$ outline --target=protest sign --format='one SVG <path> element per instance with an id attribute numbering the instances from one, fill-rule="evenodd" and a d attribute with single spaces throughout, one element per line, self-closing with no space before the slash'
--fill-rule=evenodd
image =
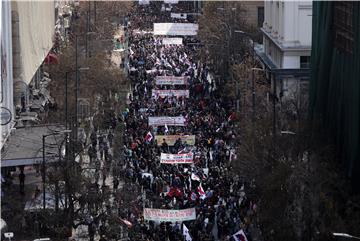
<path id="1" fill-rule="evenodd" d="M 177 154 L 175 154 L 161 153 L 160 159 L 160 163 L 165 164 L 189 164 L 193 163 L 193 153 L 189 152 L 191 153 Z"/>
<path id="2" fill-rule="evenodd" d="M 237 241 L 248 241 L 248 240 L 245 234 L 242 229 L 240 230 L 236 233 L 233 235 L 234 240 Z"/>
<path id="3" fill-rule="evenodd" d="M 144 219 L 146 220 L 150 220 L 162 222 L 180 222 L 184 221 L 195 220 L 196 218 L 196 212 L 195 208 L 184 209 L 180 210 L 175 210 L 157 209 L 145 208 L 144 211 Z"/>

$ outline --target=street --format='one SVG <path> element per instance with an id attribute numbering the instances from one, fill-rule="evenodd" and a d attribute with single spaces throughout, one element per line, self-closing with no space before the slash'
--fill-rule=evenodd
<path id="1" fill-rule="evenodd" d="M 26 241 L 245 241 L 317 241 L 359 239 L 360 210 L 359 187 L 358 89 L 360 32 L 360 2 L 238 1 L 181 1 L 175 0 L 153 1 L 17 1 L 11 2 L 1 1 L 1 59 L 2 75 L 1 98 L 1 240 Z"/>

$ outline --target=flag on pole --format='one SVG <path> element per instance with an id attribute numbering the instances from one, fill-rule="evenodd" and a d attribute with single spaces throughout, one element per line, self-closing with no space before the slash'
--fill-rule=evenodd
<path id="1" fill-rule="evenodd" d="M 145 137 L 145 141 L 150 142 L 153 138 L 153 136 L 150 131 L 149 131 Z"/>
<path id="2" fill-rule="evenodd" d="M 248 241 L 248 240 L 245 234 L 242 229 L 240 230 L 236 233 L 233 235 L 234 240 L 237 241 Z"/>
<path id="3" fill-rule="evenodd" d="M 185 239 L 185 241 L 192 241 L 192 239 L 190 235 L 189 230 L 185 225 L 184 223 L 183 225 L 183 235 Z"/>
<path id="4" fill-rule="evenodd" d="M 191 177 L 189 175 L 188 179 L 189 183 L 189 190 L 193 190 L 192 189 Z"/>
<path id="5" fill-rule="evenodd" d="M 168 191 L 166 194 L 167 196 L 171 198 L 174 197 L 178 197 L 180 198 L 183 194 L 181 189 L 179 188 L 174 187 L 170 187 L 169 193 Z"/>
<path id="6" fill-rule="evenodd" d="M 195 192 L 191 192 L 190 196 L 189 197 L 191 201 L 196 201 L 198 197 L 196 193 Z"/>
<path id="7" fill-rule="evenodd" d="M 193 173 L 191 175 L 191 179 L 195 181 L 200 181 L 200 177 L 197 175 Z"/>
<path id="8" fill-rule="evenodd" d="M 133 225 L 131 222 L 125 219 L 119 218 L 119 220 L 123 222 L 128 228 L 131 228 Z"/>
<path id="9" fill-rule="evenodd" d="M 178 154 L 182 154 L 187 153 L 189 152 L 185 146 L 184 148 L 179 151 L 178 150 Z"/>
<path id="10" fill-rule="evenodd" d="M 206 198 L 206 194 L 202 187 L 201 182 L 200 184 L 197 189 L 197 190 L 199 194 L 201 199 L 204 200 Z"/>

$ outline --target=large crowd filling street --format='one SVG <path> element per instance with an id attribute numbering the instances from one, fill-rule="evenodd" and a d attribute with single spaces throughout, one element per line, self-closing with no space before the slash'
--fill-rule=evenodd
<path id="1" fill-rule="evenodd" d="M 249 187 L 249 183 L 231 171 L 231 162 L 236 159 L 235 144 L 237 134 L 234 130 L 236 116 L 227 97 L 216 84 L 209 65 L 198 58 L 199 45 L 195 36 L 181 36 L 182 44 L 163 44 L 165 37 L 148 33 L 154 23 L 165 22 L 175 22 L 168 12 L 152 2 L 150 5 L 138 5 L 130 17 L 129 36 L 129 76 L 133 90 L 129 97 L 130 103 L 122 116 L 126 127 L 123 134 L 124 156 L 123 170 L 126 181 L 125 185 L 135 183 L 142 186 L 143 194 L 138 200 L 138 209 L 126 208 L 119 211 L 120 218 L 131 223 L 129 238 L 134 241 L 147 240 L 161 241 L 192 240 L 238 240 L 235 234 L 241 229 L 248 239 L 252 241 L 249 226 L 256 212 L 256 201 L 247 197 L 245 192 Z M 150 218 L 144 213 L 148 212 L 156 216 L 160 210 L 167 211 L 195 210 L 195 218 L 171 222 L 167 219 Z M 175 158 L 190 157 L 190 162 L 164 162 L 163 157 Z M 158 84 L 159 78 L 181 81 L 174 84 Z M 181 6 L 176 6 L 177 10 L 181 13 Z M 191 136 L 195 136 L 195 144 L 191 140 Z M 188 19 L 179 22 L 187 23 Z"/>

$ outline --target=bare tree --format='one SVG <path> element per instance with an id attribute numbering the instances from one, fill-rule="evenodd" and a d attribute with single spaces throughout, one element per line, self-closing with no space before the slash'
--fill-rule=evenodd
<path id="1" fill-rule="evenodd" d="M 237 58 L 244 55 L 246 46 L 248 42 L 247 38 L 243 36 L 239 36 L 238 31 L 250 32 L 252 29 L 247 22 L 246 17 L 246 11 L 241 2 L 232 1 L 228 2 L 210 1 L 209 2 L 205 2 L 202 15 L 199 19 L 199 37 L 202 43 L 204 44 L 203 55 L 211 59 L 217 60 L 216 66 L 221 69 L 223 74 L 227 73 L 231 63 Z"/>

